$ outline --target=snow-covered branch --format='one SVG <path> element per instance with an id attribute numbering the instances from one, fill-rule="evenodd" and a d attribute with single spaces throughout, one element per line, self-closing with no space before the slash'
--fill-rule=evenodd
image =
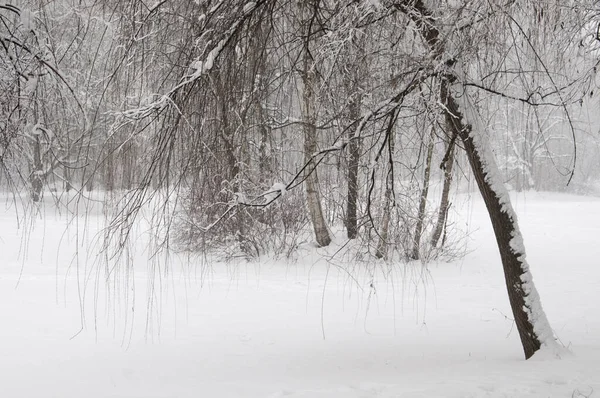
<path id="1" fill-rule="evenodd" d="M 241 29 L 245 21 L 249 19 L 260 6 L 269 0 L 247 2 L 243 5 L 241 14 L 222 34 L 222 38 L 218 40 L 206 56 L 201 59 L 197 59 L 192 62 L 189 67 L 193 72 L 183 77 L 180 82 L 165 93 L 157 96 L 159 98 L 139 108 L 127 110 L 122 113 L 126 118 L 133 119 L 142 119 L 152 114 L 156 111 L 160 111 L 171 103 L 177 92 L 186 87 L 194 83 L 202 77 L 207 75 L 213 68 L 224 50 L 228 46 L 232 39 Z M 222 0 L 211 9 L 211 13 L 215 13 L 223 3 Z M 219 36 L 216 32 L 212 35 Z"/>

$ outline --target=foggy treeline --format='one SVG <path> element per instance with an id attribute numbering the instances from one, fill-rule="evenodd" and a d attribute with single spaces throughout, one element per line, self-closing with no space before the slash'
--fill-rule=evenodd
<path id="1" fill-rule="evenodd" d="M 159 192 L 167 193 L 177 244 L 188 250 L 234 250 L 250 256 L 293 248 L 298 243 L 299 231 L 311 231 L 318 246 L 327 246 L 336 231 L 364 241 L 374 257 L 388 257 L 390 247 L 403 258 L 438 255 L 446 240 L 453 193 L 469 188 L 470 172 L 463 144 L 448 124 L 444 92 L 449 86 L 473 105 L 507 187 L 517 190 L 549 190 L 597 193 L 599 167 L 597 102 L 595 98 L 600 41 L 600 10 L 594 1 L 547 2 L 515 0 L 506 2 L 401 0 L 335 1 L 95 1 L 55 0 L 0 3 L 0 106 L 0 182 L 2 189 L 34 203 L 46 197 L 101 192 L 125 200 L 124 216 L 133 216 L 140 204 Z"/>

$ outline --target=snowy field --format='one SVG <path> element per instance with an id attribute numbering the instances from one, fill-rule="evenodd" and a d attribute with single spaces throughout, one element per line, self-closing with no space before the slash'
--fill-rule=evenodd
<path id="1" fill-rule="evenodd" d="M 295 262 L 266 260 L 255 264 L 191 263 L 171 257 L 172 270 L 167 276 L 157 270 L 153 279 L 148 274 L 148 259 L 145 240 L 140 238 L 132 251 L 135 288 L 116 296 L 95 275 L 96 249 L 93 237 L 104 220 L 100 210 L 94 208 L 88 217 L 67 224 L 68 217 L 46 208 L 46 222 L 37 221 L 27 240 L 21 239 L 14 209 L 3 206 L 0 213 L 0 397 L 104 398 L 109 397 L 304 397 L 362 398 L 373 397 L 600 397 L 600 199 L 547 193 L 513 196 L 521 224 L 532 270 L 545 309 L 558 337 L 573 353 L 558 360 L 539 355 L 526 362 L 511 317 L 500 261 L 483 203 L 476 196 L 459 210 L 470 231 L 469 255 L 452 263 L 431 263 L 425 270 L 420 264 L 396 265 L 392 270 L 377 262 L 367 267 L 350 262 L 334 247 L 322 252 L 305 246 Z M 154 292 L 153 306 L 148 307 L 148 291 Z M 115 279 L 125 284 L 124 273 Z"/>

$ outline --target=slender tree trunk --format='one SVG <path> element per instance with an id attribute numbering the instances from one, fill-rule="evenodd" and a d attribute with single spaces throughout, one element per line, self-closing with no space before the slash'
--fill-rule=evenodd
<path id="1" fill-rule="evenodd" d="M 261 104 L 257 104 L 257 110 L 259 117 L 260 146 L 259 149 L 259 181 L 263 184 L 267 182 L 272 175 L 273 171 L 271 157 L 270 142 L 271 132 L 262 108 Z"/>
<path id="2" fill-rule="evenodd" d="M 96 174 L 97 173 L 91 172 L 89 174 L 85 172 L 85 168 L 82 174 L 82 183 L 84 184 L 86 191 L 90 192 L 93 191 L 94 187 L 94 178 Z M 96 162 L 93 164 L 91 164 L 86 167 L 86 169 L 88 168 L 92 170 L 93 170 L 97 167 L 99 167 Z"/>
<path id="3" fill-rule="evenodd" d="M 433 136 L 433 131 L 432 129 L 429 139 L 427 150 L 424 175 L 422 192 L 421 193 L 416 225 L 413 240 L 413 245 L 412 252 L 410 257 L 414 260 L 418 260 L 420 257 L 420 244 L 421 236 L 423 231 L 427 199 L 429 187 L 431 167 L 432 157 L 434 145 Z"/>
<path id="4" fill-rule="evenodd" d="M 309 214 L 313 227 L 316 241 L 319 246 L 326 246 L 330 244 L 331 240 L 327 226 L 324 219 L 319 191 L 319 185 L 316 167 L 306 167 L 305 175 L 306 179 L 305 182 L 307 203 Z M 311 116 L 314 107 L 312 95 L 306 93 L 313 90 L 306 86 L 305 81 L 305 91 L 304 95 L 305 109 L 311 109 L 303 115 L 304 123 L 304 144 L 305 162 L 309 162 L 312 156 L 317 150 L 317 144 L 316 129 Z"/>
<path id="5" fill-rule="evenodd" d="M 63 171 L 64 185 L 64 189 L 67 193 L 71 191 L 73 187 L 72 186 L 70 180 L 71 182 L 71 173 L 68 167 L 64 167 Z"/>
<path id="6" fill-rule="evenodd" d="M 388 248 L 389 244 L 388 240 L 389 234 L 389 226 L 391 218 L 392 204 L 392 197 L 394 180 L 393 169 L 393 157 L 395 149 L 395 143 L 393 131 L 393 118 L 390 118 L 390 120 L 387 131 L 388 137 L 388 162 L 389 166 L 386 181 L 386 188 L 384 196 L 383 212 L 381 224 L 381 229 L 379 235 L 379 241 L 376 252 L 376 258 L 382 258 L 386 259 L 388 254 Z"/>
<path id="7" fill-rule="evenodd" d="M 302 65 L 301 76 L 303 85 L 302 96 L 302 111 L 304 142 L 304 155 L 305 163 L 310 162 L 313 154 L 317 151 L 317 141 L 315 95 L 315 88 L 317 76 L 314 67 L 314 61 L 310 52 L 309 45 L 311 29 L 313 22 L 316 18 L 316 9 L 310 9 L 308 4 L 301 5 L 304 16 L 311 14 L 308 18 L 304 18 L 304 23 L 308 28 L 304 31 L 307 33 L 304 45 L 302 57 Z M 330 244 L 331 238 L 324 218 L 319 191 L 319 186 L 317 170 L 314 164 L 310 164 L 305 170 L 305 184 L 307 205 L 310 219 L 314 230 L 316 242 L 318 246 L 326 246 Z"/>
<path id="8" fill-rule="evenodd" d="M 389 172 L 386 181 L 386 190 L 385 190 L 383 214 L 381 224 L 381 228 L 379 236 L 379 240 L 375 256 L 379 259 L 383 258 L 387 258 L 388 241 L 389 231 L 389 227 L 391 216 L 391 208 L 392 186 L 393 182 L 389 177 Z"/>
<path id="9" fill-rule="evenodd" d="M 41 158 L 41 154 L 42 148 L 39 136 L 37 133 L 34 137 L 33 148 L 33 169 L 30 175 L 30 180 L 32 191 L 32 198 L 33 202 L 38 202 L 41 200 L 43 191 L 43 166 Z"/>
<path id="10" fill-rule="evenodd" d="M 122 166 L 122 175 L 121 188 L 128 190 L 132 188 L 133 184 L 133 174 L 135 167 L 134 146 L 131 140 L 123 145 L 121 158 Z"/>
<path id="11" fill-rule="evenodd" d="M 115 156 L 115 149 L 116 145 L 111 140 L 107 144 L 107 151 L 106 160 L 104 164 L 104 177 L 105 179 L 104 184 L 106 191 L 112 192 L 115 188 L 114 173 L 115 164 L 114 160 Z"/>
<path id="12" fill-rule="evenodd" d="M 239 158 L 243 158 L 243 153 L 242 146 L 239 146 L 239 154 L 237 153 L 234 134 L 236 129 L 231 123 L 229 111 L 232 107 L 236 107 L 235 99 L 231 99 L 227 94 L 227 90 L 231 87 L 227 79 L 222 86 L 222 95 L 218 96 L 220 110 L 221 124 L 221 138 L 223 142 L 224 152 L 227 167 L 226 178 L 232 193 L 239 194 L 241 190 L 239 178 L 240 170 L 240 163 Z M 236 238 L 242 250 L 246 254 L 250 254 L 251 247 L 249 244 L 246 229 L 246 212 L 243 210 L 236 214 L 235 220 L 237 229 L 235 232 Z"/>
<path id="13" fill-rule="evenodd" d="M 444 166 L 444 181 L 441 200 L 436 224 L 431 239 L 431 245 L 434 249 L 436 247 L 445 225 L 450 205 L 449 198 L 449 194 L 452 181 L 452 173 L 454 161 L 454 143 L 450 138 L 447 150 L 448 156 Z"/>
<path id="14" fill-rule="evenodd" d="M 357 209 L 358 193 L 358 171 L 360 151 L 359 141 L 352 138 L 355 132 L 348 128 L 348 176 L 346 221 L 347 235 L 348 239 L 356 239 L 358 232 Z M 353 99 L 349 106 L 349 114 L 350 120 L 360 120 L 361 96 L 357 96 L 357 98 Z"/>
<path id="15" fill-rule="evenodd" d="M 69 166 L 63 166 L 64 189 L 67 193 L 70 192 L 73 187 L 71 184 L 71 174 L 72 174 Z M 71 143 L 70 134 L 67 134 L 67 148 L 72 148 L 71 147 Z M 70 149 L 69 150 L 70 153 Z"/>
<path id="16" fill-rule="evenodd" d="M 366 77 L 365 42 L 365 34 L 359 34 L 353 40 L 352 44 L 349 48 L 347 53 L 348 61 L 346 66 L 349 71 L 348 75 L 345 79 L 345 84 L 346 94 L 350 100 L 348 107 L 348 120 L 360 120 L 363 96 L 362 87 Z M 354 240 L 358 234 L 358 173 L 360 153 L 360 141 L 353 138 L 355 131 L 349 127 L 348 132 L 348 159 L 347 182 L 346 215 L 346 221 L 347 237 Z"/>

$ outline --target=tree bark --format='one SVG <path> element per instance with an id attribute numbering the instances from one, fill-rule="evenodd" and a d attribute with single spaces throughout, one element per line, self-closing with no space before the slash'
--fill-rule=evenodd
<path id="1" fill-rule="evenodd" d="M 33 149 L 33 170 L 30 175 L 30 180 L 32 191 L 32 198 L 33 202 L 37 202 L 41 201 L 43 192 L 43 174 L 42 153 L 41 155 L 42 147 L 38 133 L 34 136 Z"/>
<path id="2" fill-rule="evenodd" d="M 314 231 L 317 245 L 321 247 L 331 244 L 331 238 L 324 218 L 319 191 L 319 185 L 316 167 L 311 161 L 313 155 L 317 150 L 317 141 L 315 95 L 315 88 L 317 76 L 314 67 L 314 62 L 309 47 L 311 28 L 316 17 L 316 6 L 311 10 L 308 4 L 301 5 L 306 36 L 303 47 L 301 76 L 303 85 L 302 96 L 302 113 L 304 140 L 304 157 L 305 163 L 310 165 L 305 170 L 305 183 L 307 204 L 309 215 Z"/>
<path id="3" fill-rule="evenodd" d="M 348 61 L 345 66 L 348 70 L 348 74 L 345 80 L 346 95 L 351 99 L 348 108 L 348 120 L 360 120 L 363 97 L 362 84 L 366 80 L 365 38 L 364 34 L 359 34 L 352 40 L 352 44 L 347 53 Z M 358 173 L 360 153 L 360 140 L 352 139 L 355 133 L 354 129 L 348 128 L 347 136 L 348 140 L 347 200 L 346 203 L 346 221 L 347 237 L 354 240 L 358 234 Z"/>
<path id="4" fill-rule="evenodd" d="M 429 186 L 431 166 L 434 143 L 433 140 L 433 130 L 432 130 L 428 144 L 423 182 L 423 186 L 421 194 L 416 225 L 413 240 L 413 246 L 411 256 L 412 260 L 418 260 L 420 257 L 420 242 L 424 224 L 425 215 Z"/>
<path id="5" fill-rule="evenodd" d="M 305 181 L 307 205 L 310 219 L 313 226 L 316 241 L 319 247 L 330 245 L 331 240 L 327 226 L 324 219 L 319 191 L 319 185 L 316 167 L 310 166 L 305 169 Z M 303 96 L 304 104 L 303 116 L 304 122 L 303 126 L 304 134 L 304 145 L 305 163 L 310 162 L 313 154 L 317 151 L 317 136 L 313 118 L 314 106 L 314 102 L 311 84 L 311 79 L 305 79 L 304 92 Z"/>
<path id="6" fill-rule="evenodd" d="M 347 237 L 354 240 L 358 234 L 357 206 L 358 194 L 358 171 L 360 151 L 359 140 L 353 139 L 354 131 L 348 128 L 348 164 L 347 211 L 346 219 Z M 350 120 L 356 120 L 360 119 L 361 100 L 361 96 L 358 96 L 350 102 L 349 111 Z"/>
<path id="7" fill-rule="evenodd" d="M 544 312 L 527 263 L 525 251 L 516 216 L 502 180 L 499 176 L 493 155 L 482 137 L 482 125 L 474 132 L 472 124 L 474 120 L 464 119 L 464 111 L 450 91 L 450 83 L 457 78 L 450 71 L 441 75 L 440 95 L 447 124 L 451 127 L 452 133 L 461 139 L 474 175 L 490 216 L 503 266 L 509 300 L 526 359 L 530 358 L 542 345 L 556 346 L 554 335 Z M 437 28 L 435 19 L 423 0 L 405 1 L 396 4 L 397 8 L 408 15 L 412 19 L 424 40 L 430 48 L 433 59 L 440 61 L 444 54 L 444 41 L 440 39 L 440 32 Z M 447 69 L 452 69 L 458 60 L 452 59 L 446 62 Z M 463 88 L 460 99 L 468 102 L 467 94 Z"/>
<path id="8" fill-rule="evenodd" d="M 452 181 L 452 173 L 454 161 L 454 143 L 450 138 L 447 150 L 448 156 L 444 164 L 444 181 L 437 221 L 431 239 L 431 245 L 434 249 L 436 247 L 445 225 L 450 205 L 449 198 L 449 194 Z"/>
<path id="9" fill-rule="evenodd" d="M 324 218 L 318 188 L 318 181 L 317 170 L 314 168 L 307 168 L 305 185 L 306 189 L 308 211 L 313 227 L 316 241 L 319 246 L 326 246 L 330 244 L 331 240 Z M 305 153 L 305 161 L 308 162 L 316 149 L 316 135 L 311 127 L 305 126 L 304 130 L 305 138 L 305 143 L 304 147 Z"/>
<path id="10" fill-rule="evenodd" d="M 107 192 L 112 192 L 115 188 L 115 178 L 114 174 L 115 164 L 114 160 L 115 156 L 115 149 L 117 145 L 111 140 L 107 141 L 106 159 L 104 163 L 104 186 Z"/>
<path id="11" fill-rule="evenodd" d="M 382 258 L 387 259 L 389 242 L 388 243 L 389 231 L 389 226 L 391 218 L 392 204 L 392 197 L 394 180 L 393 165 L 393 157 L 395 149 L 395 139 L 393 130 L 394 124 L 394 117 L 391 117 L 387 128 L 388 152 L 388 162 L 389 166 L 386 181 L 386 188 L 384 196 L 383 212 L 381 224 L 381 230 L 379 234 L 379 241 L 375 256 L 380 259 Z"/>
<path id="12" fill-rule="evenodd" d="M 447 122 L 462 141 L 473 173 L 489 214 L 495 235 L 503 266 L 506 284 L 511 307 L 526 359 L 528 359 L 541 348 L 542 343 L 549 344 L 554 343 L 554 337 L 540 303 L 539 298 L 532 281 L 517 220 L 506 192 L 501 192 L 504 188 L 501 178 L 492 171 L 495 167 L 495 161 L 486 143 L 480 138 L 475 141 L 475 137 L 483 132 L 473 132 L 471 125 L 466 122 L 458 104 L 450 92 L 447 82 L 443 82 L 441 92 L 443 101 L 446 105 L 445 114 Z"/>

